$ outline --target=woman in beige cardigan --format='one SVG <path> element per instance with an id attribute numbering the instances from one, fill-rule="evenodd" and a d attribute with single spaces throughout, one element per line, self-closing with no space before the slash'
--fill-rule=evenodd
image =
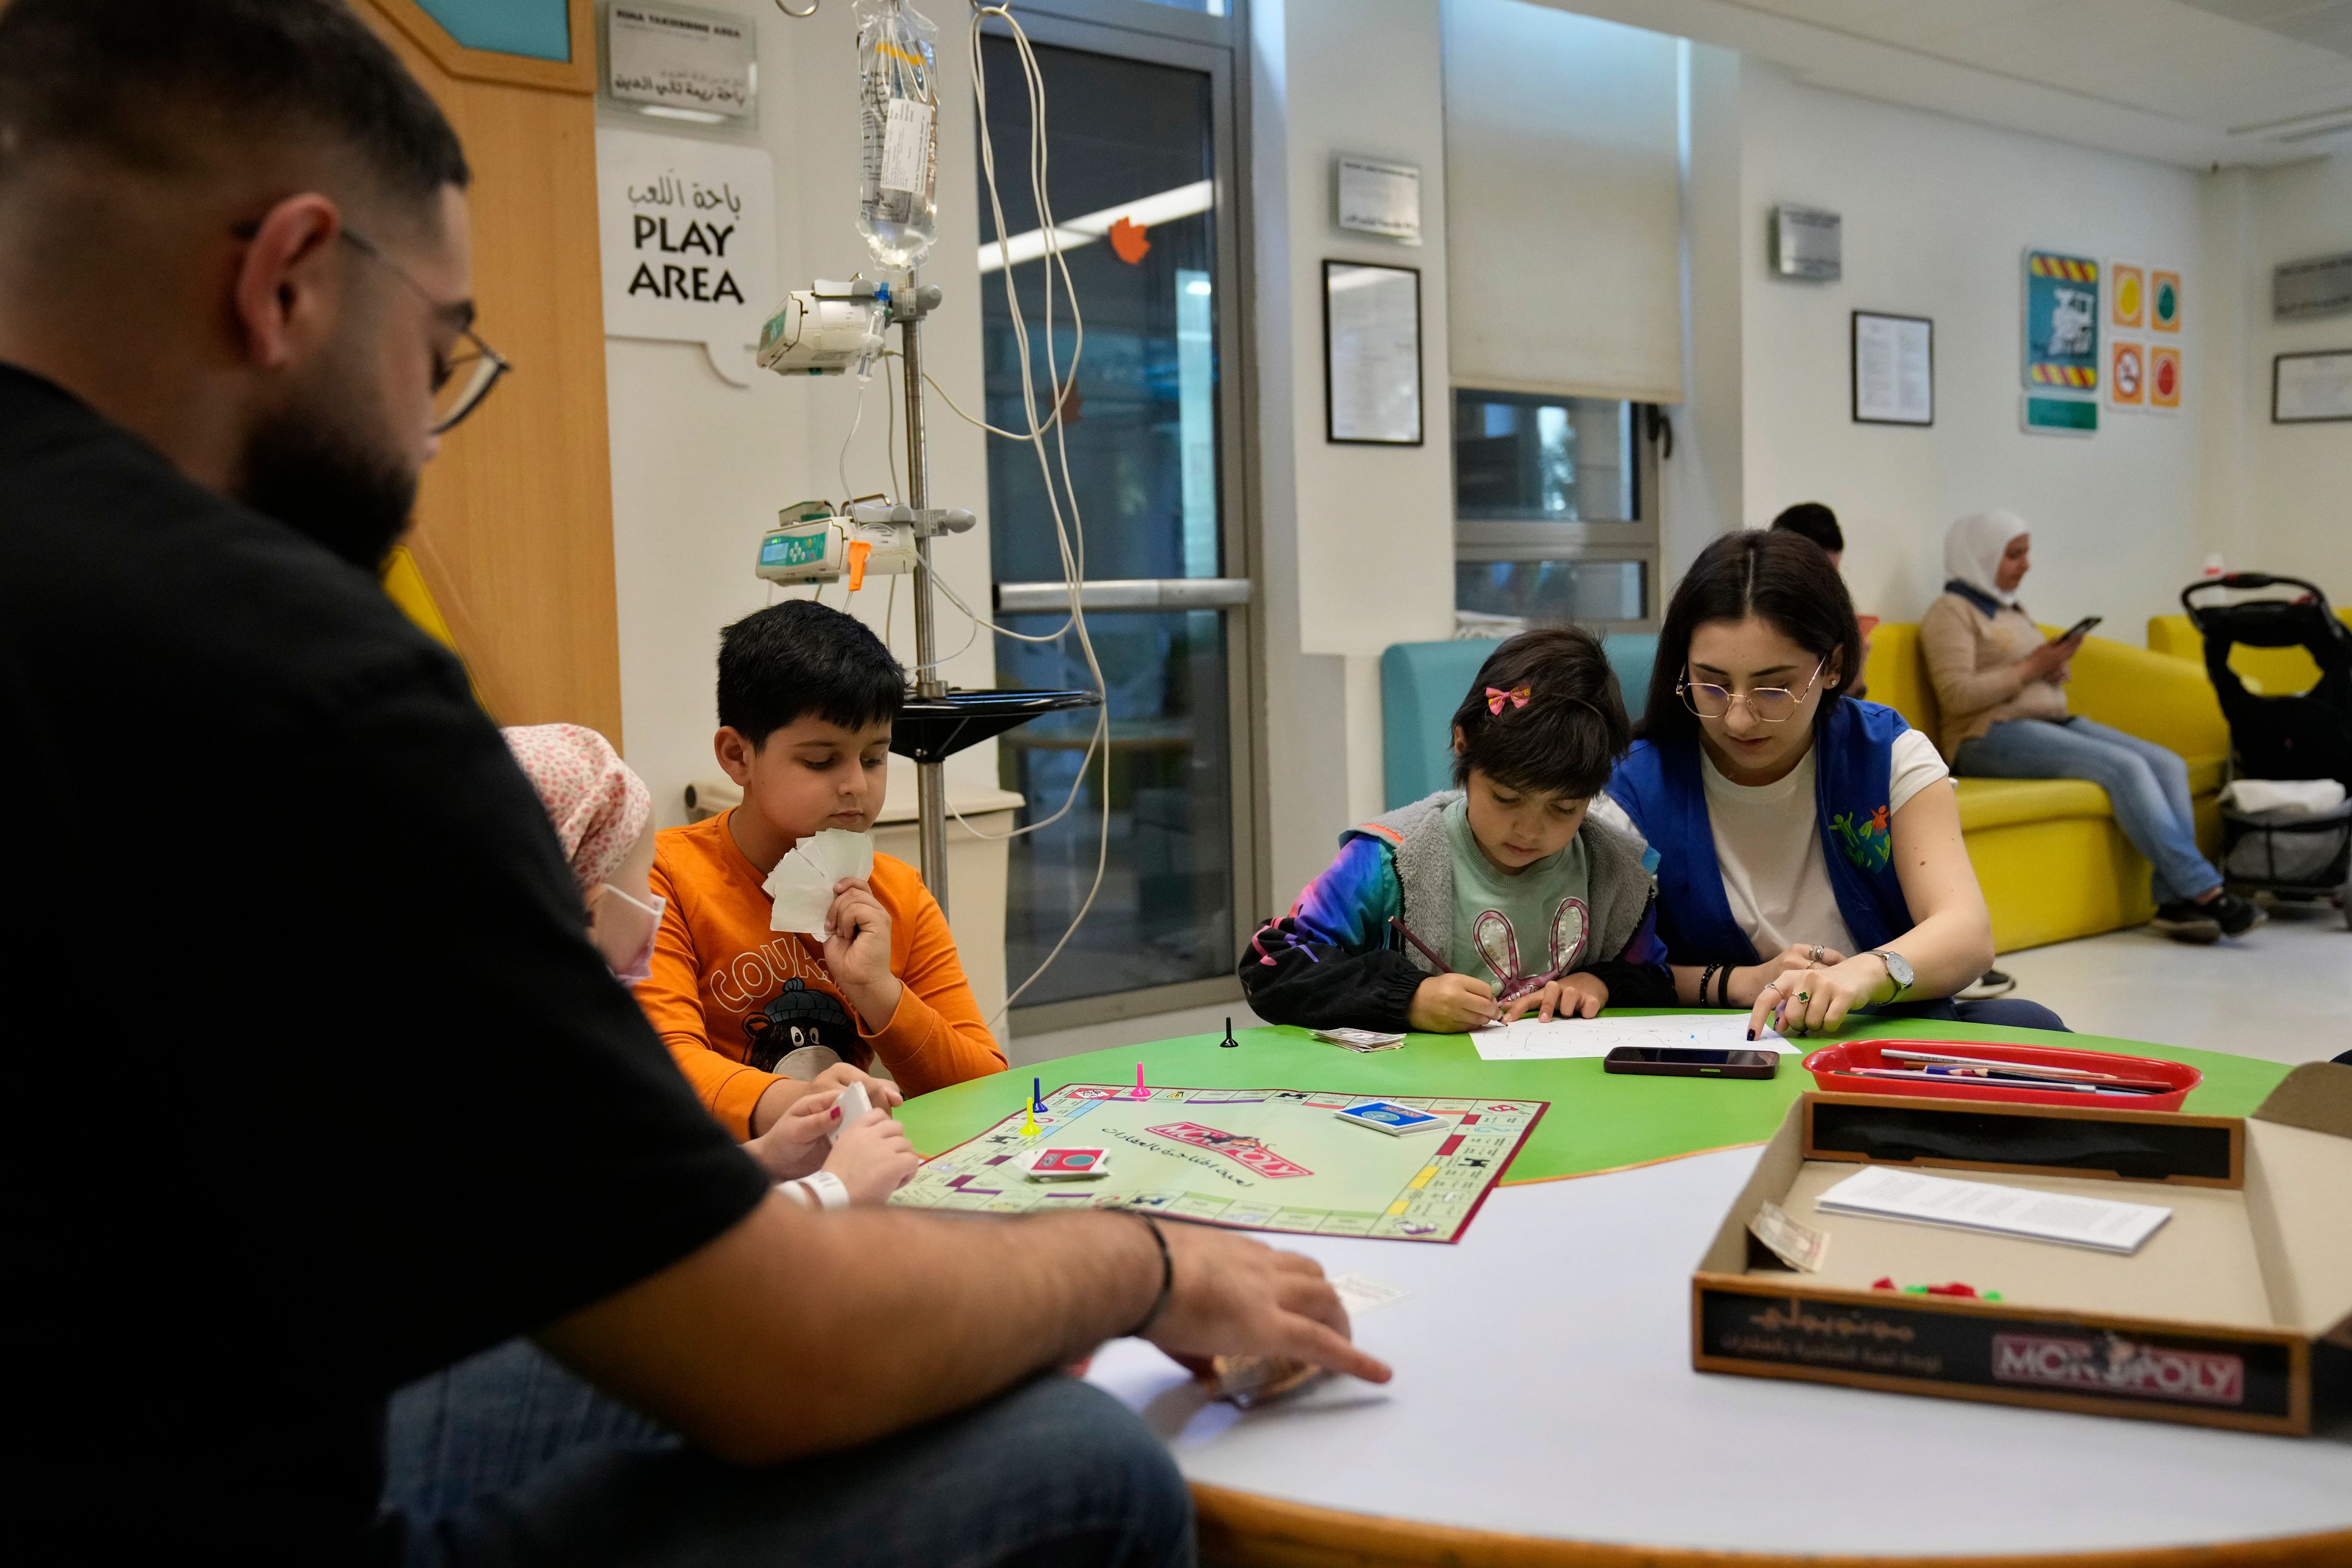
<path id="1" fill-rule="evenodd" d="M 1960 778 L 2082 778 L 2105 789 L 2123 833 L 2155 868 L 2156 929 L 2182 942 L 2215 942 L 2261 925 L 2262 910 L 2222 889 L 2220 871 L 2198 851 L 2188 766 L 2178 752 L 2066 711 L 2067 668 L 2083 637 L 2048 642 L 2018 601 L 2018 584 L 2026 579 L 2033 537 L 2016 512 L 1979 512 L 1954 522 L 1943 540 L 1944 592 L 1919 619 L 1919 647 L 1943 711 L 1943 751 Z"/>
<path id="2" fill-rule="evenodd" d="M 2020 778 L 2078 778 L 2105 789 L 2119 827 L 2152 865 L 2157 929 L 2178 940 L 2208 943 L 2246 931 L 2263 917 L 2253 906 L 2226 892 L 2218 870 L 2197 851 L 2186 763 L 2168 749 L 2069 713 L 2063 685 L 2082 637 L 2049 641 L 2015 599 L 2030 564 L 2031 536 L 2023 521 L 2004 510 L 1961 518 L 1947 533 L 1945 589 L 1919 623 L 1921 647 L 1943 715 L 1942 747 L 1957 775 Z"/>

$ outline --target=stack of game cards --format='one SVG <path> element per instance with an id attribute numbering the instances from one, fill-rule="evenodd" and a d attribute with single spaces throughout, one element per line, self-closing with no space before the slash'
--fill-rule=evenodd
<path id="1" fill-rule="evenodd" d="M 1444 1118 L 1391 1102 L 1372 1100 L 1339 1110 L 1335 1113 L 1340 1120 L 1397 1136 L 1435 1129 L 1446 1125 Z"/>
<path id="2" fill-rule="evenodd" d="M 1315 1037 L 1361 1053 L 1383 1051 L 1400 1047 L 1404 1042 L 1405 1035 L 1347 1027 L 1336 1027 L 1313 1030 Z"/>
<path id="3" fill-rule="evenodd" d="M 845 878 L 866 879 L 871 876 L 875 852 L 871 835 L 828 829 L 799 841 L 774 867 L 763 886 L 773 901 L 771 930 L 830 937 L 828 920 L 835 883 Z"/>
<path id="4" fill-rule="evenodd" d="M 1030 1180 L 1044 1182 L 1071 1182 L 1097 1180 L 1108 1175 L 1108 1152 L 1103 1148 L 1048 1148 L 1038 1152 L 1029 1161 L 1027 1172 Z"/>

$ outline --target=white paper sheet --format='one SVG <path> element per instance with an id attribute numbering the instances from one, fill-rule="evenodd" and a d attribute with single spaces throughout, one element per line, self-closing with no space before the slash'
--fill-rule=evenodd
<path id="1" fill-rule="evenodd" d="M 1492 1061 L 1523 1061 L 1601 1057 L 1618 1047 L 1790 1050 L 1798 1049 L 1769 1027 L 1757 1041 L 1747 1040 L 1747 1015 L 1718 1012 L 1636 1017 L 1556 1018 L 1547 1024 L 1528 1016 L 1506 1026 L 1473 1031 L 1470 1037 L 1482 1059 Z"/>
<path id="2" fill-rule="evenodd" d="M 2171 1216 L 2171 1208 L 2053 1193 L 1999 1184 L 1969 1182 L 1871 1165 L 1824 1191 L 1814 1202 L 1821 1210 L 1994 1233 L 2124 1254 L 2133 1253 Z"/>

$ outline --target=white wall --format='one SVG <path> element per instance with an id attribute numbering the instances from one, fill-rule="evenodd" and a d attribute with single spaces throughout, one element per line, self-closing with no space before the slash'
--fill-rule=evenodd
<path id="1" fill-rule="evenodd" d="M 719 627 L 772 600 L 751 569 L 758 539 L 781 506 L 806 497 L 840 497 L 836 461 L 857 404 L 854 380 L 760 377 L 746 390 L 720 380 L 698 345 L 611 339 L 606 345 L 624 719 L 631 763 L 648 780 L 662 824 L 684 820 L 682 790 L 690 778 L 714 776 L 715 653 Z M 858 136 L 854 19 L 847 5 L 824 5 L 813 20 L 791 21 L 764 0 L 697 0 L 750 19 L 757 30 L 761 91 L 758 131 L 711 139 L 765 146 L 776 164 L 778 278 L 762 281 L 762 306 L 818 277 L 878 276 L 856 228 Z M 940 42 L 940 236 L 922 275 L 946 290 L 945 306 L 923 329 L 926 366 L 970 408 L 978 403 L 981 355 L 968 37 L 956 15 L 934 6 L 943 23 Z M 984 440 L 932 398 L 930 437 L 932 504 L 969 506 L 983 519 L 978 529 L 935 547 L 942 576 L 974 607 L 984 607 L 989 588 Z M 868 390 L 848 478 L 860 493 L 887 488 L 885 382 L 878 373 Z M 992 685 L 993 652 L 985 636 L 946 668 L 951 684 Z M 989 742 L 950 763 L 950 783 L 994 785 L 994 745 Z M 900 583 L 890 643 L 901 661 L 913 662 L 911 579 Z M 697 131 L 600 107 L 600 122 L 642 132 L 694 137 Z M 890 582 L 872 577 L 851 608 L 880 630 Z M 943 651 L 962 646 L 970 625 L 941 599 L 939 623 Z M 912 799 L 912 767 L 893 757 L 891 796 Z"/>
<path id="2" fill-rule="evenodd" d="M 1281 906 L 1329 859 L 1340 829 L 1379 811 L 1381 801 L 1377 657 L 1391 642 L 1445 637 L 1452 626 L 1452 498 L 1447 387 L 1443 95 L 1437 0 L 1258 0 L 1252 7 L 1252 165 L 1257 356 L 1260 634 L 1265 645 L 1266 802 L 1272 906 Z M 1425 444 L 1419 447 L 1336 447 L 1325 440 L 1320 272 L 1324 259 L 1374 261 L 1421 268 Z M 1332 220 L 1331 161 L 1345 151 L 1422 168 L 1423 245 L 1411 248 L 1337 229 Z"/>
<path id="3" fill-rule="evenodd" d="M 1816 499 L 1836 509 L 1849 543 L 1843 568 L 1861 608 L 1892 618 L 1916 619 L 1942 583 L 1941 541 L 1955 517 L 2000 506 L 2032 524 L 2036 565 L 2024 598 L 2044 620 L 2104 614 L 2109 635 L 2132 642 L 2196 573 L 2208 545 L 2200 503 L 2200 422 L 2225 384 L 2204 374 L 2210 299 L 2224 282 L 2203 270 L 2200 175 L 2183 170 L 1809 88 L 1751 60 L 1742 75 L 1746 522 L 1761 527 L 1785 504 Z M 2028 246 L 2182 268 L 2187 306 L 2180 339 L 2189 373 L 2181 413 L 2168 416 L 2104 410 L 2092 438 L 2028 436 L 2020 427 L 2021 260 Z M 1936 424 L 1926 429 L 1856 424 L 1850 419 L 1849 312 L 1859 308 L 1934 318 Z M 1780 279 L 1769 272 L 1768 213 L 1780 201 L 1825 208 L 1843 215 L 1843 280 L 1823 285 Z"/>
<path id="4" fill-rule="evenodd" d="M 2278 263 L 2352 250 L 2352 152 L 2340 152 L 2325 160 L 2239 176 L 2246 194 L 2238 298 L 2244 318 L 2241 405 L 2245 412 L 2242 465 L 2229 471 L 2229 486 L 2238 499 L 2235 540 L 2225 557 L 2232 567 L 2288 572 L 2318 582 L 2339 607 L 2352 601 L 2352 423 L 2273 425 L 2269 419 L 2273 355 L 2288 353 L 2352 350 L 2352 315 L 2281 323 L 2271 311 L 2272 270 Z"/>

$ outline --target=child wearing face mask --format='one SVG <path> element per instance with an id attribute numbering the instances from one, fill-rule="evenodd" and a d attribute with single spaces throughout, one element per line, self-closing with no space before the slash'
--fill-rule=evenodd
<path id="1" fill-rule="evenodd" d="M 646 978 L 667 903 L 647 887 L 656 848 L 649 791 L 601 734 L 581 726 L 561 723 L 504 729 L 502 737 L 541 800 L 583 894 L 590 940 L 620 982 L 634 987 Z M 792 1111 L 744 1147 L 804 1203 L 824 1208 L 881 1202 L 919 1164 L 901 1126 L 887 1111 L 903 1099 L 895 1086 L 843 1065 L 827 1071 Z M 862 1084 L 875 1108 L 828 1151 L 825 1138 L 839 1123 L 838 1099 L 852 1083 Z"/>
<path id="2" fill-rule="evenodd" d="M 1454 1034 L 1525 1015 L 1592 1017 L 1603 1006 L 1673 1005 L 1672 984 L 1654 923 L 1654 888 L 1634 840 L 1586 813 L 1629 743 L 1629 727 L 1614 679 L 1596 640 L 1575 626 L 1530 631 L 1503 644 L 1482 668 L 1454 718 L 1454 790 L 1438 793 L 1343 834 L 1339 854 L 1284 916 L 1263 925 L 1242 957 L 1238 973 L 1254 1010 L 1272 1023 Z"/>

